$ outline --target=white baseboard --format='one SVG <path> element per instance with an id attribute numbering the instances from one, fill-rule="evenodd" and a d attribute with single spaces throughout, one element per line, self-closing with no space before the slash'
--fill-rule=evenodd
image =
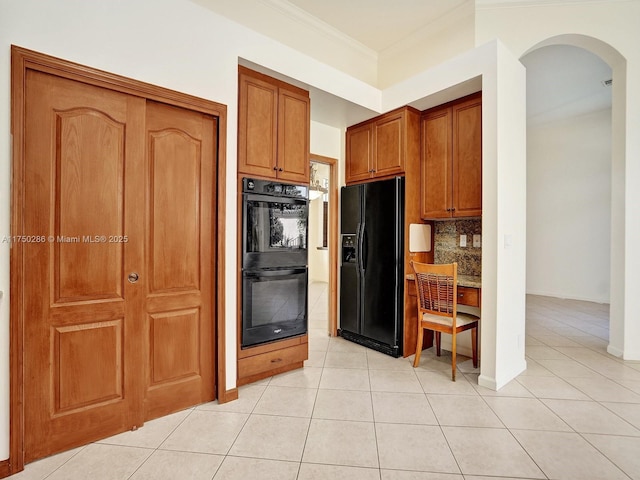
<path id="1" fill-rule="evenodd" d="M 583 301 L 601 304 L 610 304 L 610 298 L 597 298 L 587 297 L 576 295 L 571 295 L 555 292 L 542 291 L 532 290 L 527 290 L 526 293 L 528 295 L 532 295 L 549 297 L 561 299 Z"/>
<path id="2" fill-rule="evenodd" d="M 517 363 L 515 367 L 513 367 L 509 373 L 503 376 L 503 378 L 499 381 L 497 381 L 497 390 L 498 390 L 508 384 L 527 369 L 527 362 L 523 357 L 522 361 Z"/>
<path id="3" fill-rule="evenodd" d="M 526 370 L 527 365 L 524 359 L 523 362 L 519 364 L 519 366 L 513 369 L 509 374 L 505 375 L 503 380 L 499 381 L 496 378 L 487 376 L 483 374 L 479 375 L 478 380 L 478 385 L 492 390 L 497 391 L 509 383 L 513 380 L 519 375 Z"/>
<path id="4" fill-rule="evenodd" d="M 640 351 L 626 351 L 619 348 L 610 344 L 607 347 L 607 353 L 608 353 L 616 357 L 624 360 L 635 361 L 640 361 Z"/>
<path id="5" fill-rule="evenodd" d="M 607 347 L 607 352 L 612 355 L 616 357 L 622 358 L 624 353 L 624 351 L 610 344 Z"/>
<path id="6" fill-rule="evenodd" d="M 478 378 L 478 385 L 490 389 L 490 390 L 497 391 L 497 383 L 495 379 L 495 378 L 486 376 L 481 374 Z"/>

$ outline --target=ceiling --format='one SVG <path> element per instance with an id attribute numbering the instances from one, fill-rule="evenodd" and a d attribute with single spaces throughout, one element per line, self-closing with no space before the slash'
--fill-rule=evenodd
<path id="1" fill-rule="evenodd" d="M 542 123 L 610 108 L 612 103 L 612 87 L 603 85 L 604 81 L 612 78 L 612 70 L 601 58 L 581 48 L 565 45 L 557 45 L 540 48 L 528 54 L 521 59 L 527 70 L 527 116 L 529 125 Z"/>
<path id="2" fill-rule="evenodd" d="M 410 36 L 414 32 L 434 23 L 466 2 L 467 0 L 322 0 L 287 0 L 292 4 L 371 49 L 379 53 Z"/>
<path id="3" fill-rule="evenodd" d="M 320 28 L 343 41 L 361 45 L 363 54 L 372 53 L 377 54 L 407 39 L 417 31 L 437 27 L 438 22 L 472 0 L 193 0 L 212 10 L 267 36 L 277 35 L 277 29 L 292 27 L 293 31 L 302 24 Z M 604 87 L 601 82 L 611 78 L 611 70 L 607 64 L 594 54 L 580 48 L 568 46 L 550 46 L 535 50 L 520 60 L 527 68 L 527 115 L 529 123 L 541 123 L 565 116 L 580 114 L 611 107 L 611 87 Z M 312 120 L 338 127 L 344 127 L 372 117 L 377 114 L 326 93 L 309 88 L 312 99 Z M 451 100 L 456 92 L 443 92 L 442 98 L 435 96 L 426 100 L 429 104 L 412 105 L 423 109 Z M 295 84 L 299 82 L 249 63 L 249 66 Z M 476 90 L 463 91 L 460 96 Z M 289 23 L 282 23 L 284 17 Z"/>
<path id="4" fill-rule="evenodd" d="M 473 0 L 192 0 L 230 19 L 270 37 L 282 40 L 283 19 L 288 21 L 291 29 L 298 32 L 297 27 L 303 26 L 303 29 L 322 30 L 326 36 L 361 47 L 360 51 L 364 54 L 376 55 L 388 48 L 408 38 L 417 31 L 437 26 L 438 21 Z"/>

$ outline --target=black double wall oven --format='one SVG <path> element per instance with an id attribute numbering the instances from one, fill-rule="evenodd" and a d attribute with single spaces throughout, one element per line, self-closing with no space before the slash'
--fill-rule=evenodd
<path id="1" fill-rule="evenodd" d="M 308 186 L 287 184 L 281 182 L 247 178 L 243 178 L 242 207 L 242 320 L 241 347 L 248 347 L 307 333 L 308 259 L 307 251 L 308 235 Z"/>

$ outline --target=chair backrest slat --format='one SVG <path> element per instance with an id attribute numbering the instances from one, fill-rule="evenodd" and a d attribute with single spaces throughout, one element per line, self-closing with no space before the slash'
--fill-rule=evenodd
<path id="1" fill-rule="evenodd" d="M 457 278 L 457 263 L 447 264 L 427 264 L 412 262 L 411 263 L 415 276 L 419 311 L 426 312 L 430 312 L 439 315 L 452 317 L 455 323 L 456 310 Z"/>
<path id="2" fill-rule="evenodd" d="M 441 275 L 425 273 L 416 273 L 417 282 L 419 291 L 418 298 L 422 309 L 448 314 L 453 314 L 454 299 L 453 276 Z"/>

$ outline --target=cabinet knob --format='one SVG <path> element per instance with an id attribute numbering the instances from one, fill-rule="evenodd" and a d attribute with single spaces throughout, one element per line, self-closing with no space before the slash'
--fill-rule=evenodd
<path id="1" fill-rule="evenodd" d="M 275 165 L 273 168 L 274 171 L 277 171 L 277 167 Z"/>
<path id="2" fill-rule="evenodd" d="M 283 171 L 283 168 L 281 168 L 277 169 L 281 172 Z"/>

